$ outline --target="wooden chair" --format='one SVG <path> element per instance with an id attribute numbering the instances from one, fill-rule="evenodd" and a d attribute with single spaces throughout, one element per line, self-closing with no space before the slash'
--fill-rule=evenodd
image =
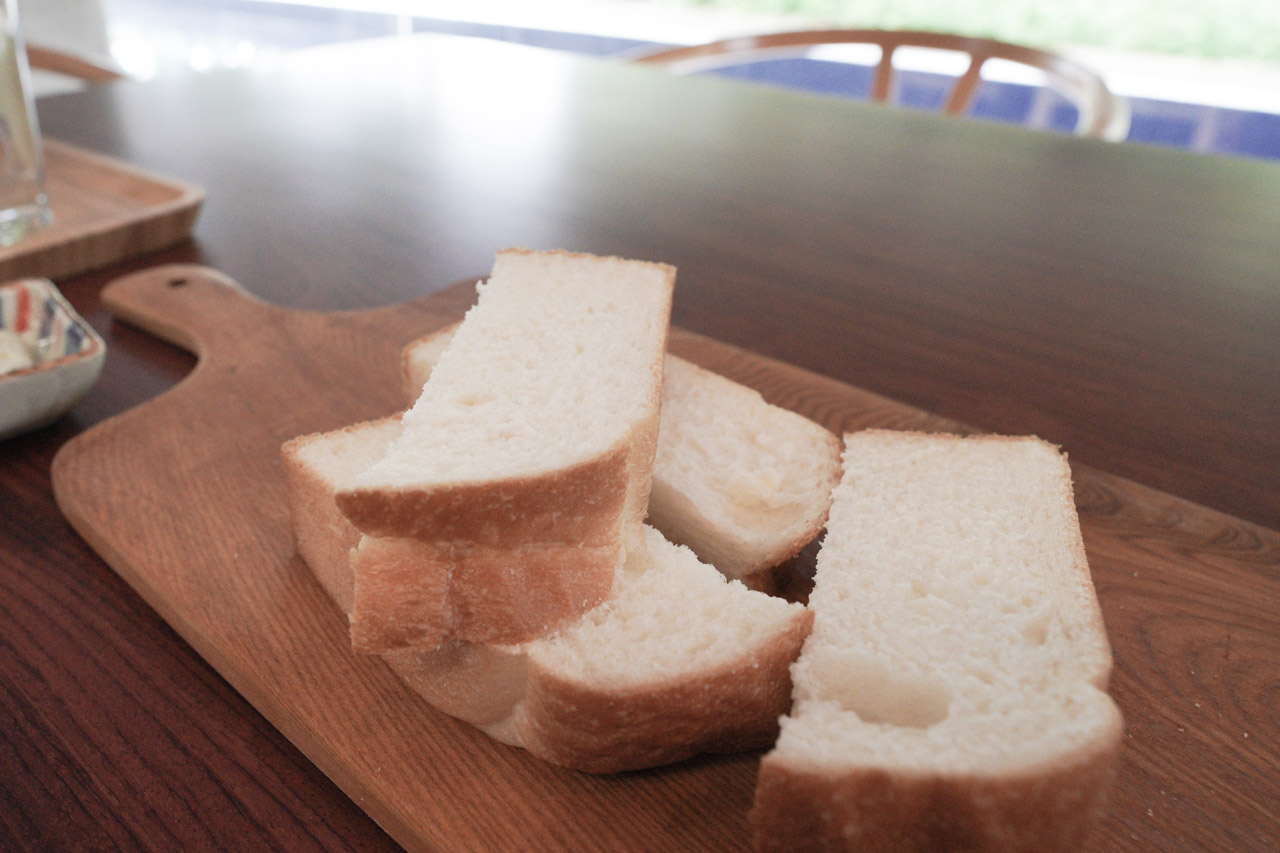
<path id="1" fill-rule="evenodd" d="M 1040 70 L 1051 86 L 1075 105 L 1079 114 L 1075 134 L 1118 141 L 1126 137 L 1130 126 L 1127 100 L 1113 94 L 1097 74 L 1075 61 L 1055 53 L 991 39 L 921 31 L 897 31 L 866 29 L 838 29 L 789 32 L 734 38 L 699 45 L 659 49 L 628 55 L 629 62 L 660 66 L 676 73 L 692 73 L 746 64 L 780 56 L 803 54 L 821 45 L 850 44 L 874 45 L 880 47 L 880 59 L 874 71 L 871 96 L 877 102 L 887 102 L 894 83 L 893 54 L 900 47 L 924 48 L 969 54 L 969 66 L 953 85 L 942 111 L 953 115 L 966 113 L 976 93 L 983 65 L 990 59 L 1002 59 Z"/>
<path id="2" fill-rule="evenodd" d="M 47 71 L 61 76 L 74 78 L 90 84 L 102 83 L 125 78 L 125 74 L 108 59 L 87 56 L 50 48 L 28 42 L 26 48 L 29 66 L 34 70 Z"/>

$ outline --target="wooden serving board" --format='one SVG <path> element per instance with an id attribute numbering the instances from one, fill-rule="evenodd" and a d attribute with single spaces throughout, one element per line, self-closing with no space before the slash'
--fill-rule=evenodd
<path id="1" fill-rule="evenodd" d="M 198 185 L 159 176 L 98 154 L 47 138 L 43 142 L 46 165 L 46 187 L 53 216 L 53 223 L 11 246 L 0 248 L 0 281 L 29 276 L 62 278 L 165 248 L 189 236 L 205 194 Z"/>
<path id="2" fill-rule="evenodd" d="M 463 284 L 403 306 L 353 313 L 306 313 L 263 304 L 217 273 L 198 267 L 163 267 L 121 279 L 104 290 L 104 303 L 119 316 L 198 354 L 198 365 L 186 380 L 168 393 L 87 431 L 64 446 L 53 465 L 58 505 L 82 536 L 220 673 L 405 847 L 414 850 L 495 849 L 723 850 L 749 847 L 747 818 L 759 755 L 697 759 L 659 770 L 598 777 L 552 767 L 434 711 L 405 689 L 380 660 L 351 653 L 344 619 L 293 552 L 278 449 L 285 439 L 389 413 L 400 408 L 398 355 L 405 342 L 458 318 L 474 294 Z M 1280 535 L 1115 477 L 1077 466 L 1074 473 L 1085 540 L 1116 657 L 1113 692 L 1127 719 L 1121 777 L 1109 818 L 1094 841 L 1097 850 L 1264 849 L 1277 838 L 1275 804 L 1263 801 L 1252 782 L 1280 772 L 1276 757 L 1280 592 Z M 958 425 L 890 400 L 695 335 L 673 330 L 672 351 L 761 390 L 766 397 L 841 431 L 865 427 L 963 429 Z"/>

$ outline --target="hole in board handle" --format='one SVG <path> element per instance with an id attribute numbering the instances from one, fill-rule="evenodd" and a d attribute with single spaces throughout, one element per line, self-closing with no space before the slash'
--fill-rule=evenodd
<path id="1" fill-rule="evenodd" d="M 167 281 L 167 286 L 171 288 L 176 288 L 185 286 L 189 284 L 189 280 L 186 278 L 174 278 Z"/>

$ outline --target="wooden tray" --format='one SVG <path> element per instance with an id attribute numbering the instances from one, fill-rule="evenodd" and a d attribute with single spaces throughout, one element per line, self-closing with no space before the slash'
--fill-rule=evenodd
<path id="1" fill-rule="evenodd" d="M 112 159 L 46 138 L 43 142 L 46 164 L 46 186 L 54 218 L 52 224 L 14 245 L 0 248 L 0 281 L 30 276 L 60 278 L 102 267 L 112 263 L 165 248 L 189 236 L 205 193 L 199 186 L 156 176 Z"/>
<path id="2" fill-rule="evenodd" d="M 408 692 L 379 660 L 351 653 L 344 619 L 293 552 L 278 447 L 290 437 L 392 412 L 400 407 L 398 355 L 403 343 L 458 317 L 473 295 L 461 285 L 404 306 L 341 314 L 302 313 L 257 302 L 224 277 L 198 267 L 167 267 L 119 280 L 104 290 L 104 302 L 122 317 L 199 354 L 196 370 L 173 390 L 70 440 L 54 461 L 53 480 L 59 506 L 78 531 L 186 640 L 363 808 L 408 849 L 745 850 L 758 755 L 705 758 L 654 771 L 597 777 L 551 767 L 436 712 Z M 1117 659 L 1112 691 L 1128 723 L 1122 770 L 1109 817 L 1094 842 L 1096 850 L 1265 849 L 1277 839 L 1275 804 L 1261 802 L 1249 782 L 1277 773 L 1277 685 L 1280 535 L 1098 471 L 1075 468 L 1083 533 Z M 673 330 L 672 351 L 759 389 L 772 401 L 809 415 L 837 431 L 869 426 L 928 429 L 959 426 L 902 404 L 704 338 Z"/>

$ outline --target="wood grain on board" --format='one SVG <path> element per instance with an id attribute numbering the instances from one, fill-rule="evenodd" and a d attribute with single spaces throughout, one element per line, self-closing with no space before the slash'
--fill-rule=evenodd
<path id="1" fill-rule="evenodd" d="M 749 845 L 745 816 L 752 796 L 758 755 L 703 758 L 652 771 L 597 777 L 545 765 L 429 708 L 402 686 L 380 661 L 351 653 L 344 620 L 293 552 L 278 449 L 287 438 L 390 413 L 400 408 L 399 351 L 410 339 L 457 319 L 471 298 L 465 284 L 405 305 L 348 313 L 311 313 L 261 303 L 210 269 L 179 265 L 139 273 L 110 285 L 102 299 L 117 315 L 197 353 L 197 367 L 179 386 L 68 441 L 54 461 L 53 482 L 58 504 L 79 533 L 182 636 L 357 803 L 408 849 L 496 849 L 518 841 L 529 849 L 743 849 Z M 1275 666 L 1280 646 L 1273 615 L 1280 611 L 1280 534 L 1100 472 L 1076 466 L 1076 491 L 1084 536 L 1117 663 L 1111 690 L 1126 717 L 1121 776 L 1108 817 L 1094 841 L 1097 850 L 1260 849 L 1280 835 L 1275 808 L 1280 767 L 1266 746 L 1280 735 Z M 698 336 L 673 329 L 671 351 L 758 389 L 769 399 L 841 431 L 861 428 L 964 429 L 959 425 L 856 388 Z"/>

